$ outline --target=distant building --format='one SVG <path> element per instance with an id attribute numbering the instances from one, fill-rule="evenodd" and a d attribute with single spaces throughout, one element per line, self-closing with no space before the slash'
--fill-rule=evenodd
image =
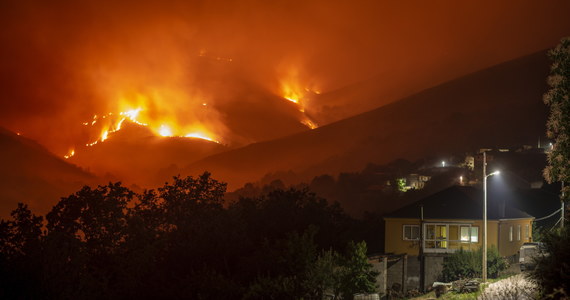
<path id="1" fill-rule="evenodd" d="M 406 185 L 407 189 L 418 189 L 416 190 L 422 189 L 425 187 L 425 183 L 429 181 L 431 178 L 431 176 L 416 174 L 409 174 L 406 178 Z"/>
<path id="2" fill-rule="evenodd" d="M 464 167 L 472 171 L 474 170 L 475 164 L 475 157 L 471 155 L 467 155 L 465 158 L 464 165 Z"/>

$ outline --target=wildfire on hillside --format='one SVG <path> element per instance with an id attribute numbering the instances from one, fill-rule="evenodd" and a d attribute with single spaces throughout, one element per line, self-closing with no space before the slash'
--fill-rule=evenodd
<path id="1" fill-rule="evenodd" d="M 93 115 L 90 120 L 84 122 L 89 139 L 83 146 L 90 147 L 106 141 L 115 133 L 123 128 L 126 121 L 148 128 L 155 136 L 168 137 L 194 138 L 219 143 L 226 140 L 224 136 L 228 131 L 215 104 L 216 99 L 208 96 L 208 89 L 184 86 L 183 75 L 173 72 L 158 79 L 154 77 L 149 78 L 143 74 L 135 74 L 121 69 L 114 73 L 107 73 L 105 79 L 98 82 L 104 97 L 110 99 L 118 99 L 107 106 L 112 111 Z M 279 86 L 275 93 L 284 99 L 292 102 L 299 112 L 297 117 L 299 122 L 310 129 L 318 129 L 318 124 L 307 114 L 306 107 L 313 96 L 319 95 L 320 91 L 312 86 L 303 83 L 297 72 L 289 72 L 281 75 L 282 79 L 278 80 Z M 214 56 L 210 57 L 205 51 L 201 51 L 198 57 L 229 64 L 233 59 Z M 76 146 L 73 152 L 69 151 L 64 157 L 70 159 L 78 150 Z M 210 105 L 210 99 L 214 105 Z"/>
<path id="2" fill-rule="evenodd" d="M 101 129 L 100 134 L 95 141 L 86 144 L 86 146 L 92 146 L 100 142 L 103 142 L 108 139 L 110 134 L 120 131 L 125 120 L 139 125 L 147 127 L 158 136 L 169 137 L 182 137 L 195 138 L 221 143 L 217 140 L 216 135 L 206 129 L 202 125 L 198 124 L 181 125 L 175 122 L 172 117 L 166 116 L 162 116 L 152 117 L 155 115 L 151 112 L 148 112 L 140 106 L 138 108 L 120 112 L 117 114 L 109 113 L 100 117 L 95 114 L 92 121 L 83 123 L 86 126 L 96 127 L 98 124 Z"/>
<path id="3" fill-rule="evenodd" d="M 93 115 L 92 119 L 82 124 L 90 129 L 87 130 L 92 133 L 92 140 L 84 145 L 87 147 L 92 147 L 109 139 L 112 134 L 121 130 L 125 122 L 129 122 L 146 127 L 157 136 L 168 137 L 179 137 L 201 139 L 221 144 L 219 136 L 197 120 L 184 120 L 187 122 L 180 122 L 175 115 L 162 112 L 158 107 L 158 102 L 151 101 L 150 98 L 140 94 L 135 97 L 135 101 L 130 101 L 126 98 L 119 99 L 118 107 L 124 107 L 124 110 L 117 112 L 111 112 L 104 114 L 97 114 Z M 72 149 L 63 157 L 67 159 L 75 156 L 75 149 Z M 199 105 L 198 109 L 207 109 L 207 104 L 203 103 Z M 148 109 L 153 106 L 154 110 Z"/>
<path id="4" fill-rule="evenodd" d="M 315 129 L 319 126 L 306 114 L 306 105 L 309 100 L 311 95 L 319 95 L 321 92 L 317 89 L 312 89 L 308 87 L 303 87 L 303 84 L 301 82 L 300 77 L 296 68 L 292 68 L 287 72 L 285 73 L 283 77 L 280 81 L 280 87 L 281 93 L 283 98 L 295 104 L 302 115 L 300 122 L 304 125 L 311 129 Z"/>
<path id="5" fill-rule="evenodd" d="M 73 149 L 71 149 L 67 155 L 64 155 L 64 158 L 67 159 L 68 159 L 74 156 L 75 154 L 75 150 Z"/>
<path id="6" fill-rule="evenodd" d="M 441 83 L 492 65 L 548 48 L 568 32 L 568 1 L 535 1 L 531 4 L 514 8 L 508 2 L 490 6 L 469 2 L 458 5 L 423 3 L 368 1 L 355 5 L 350 1 L 154 1 L 111 1 L 103 5 L 98 1 L 69 1 L 10 0 L 1 2 L 0 17 L 4 31 L 0 35 L 0 85 L 3 92 L 0 126 L 22 132 L 62 157 L 88 144 L 99 143 L 109 138 L 127 122 L 138 121 L 158 135 L 205 138 L 237 146 L 286 136 L 307 128 L 314 128 L 371 110 Z M 119 114 L 141 108 L 137 117 Z M 150 100 L 139 104 L 137 93 Z M 417 45 L 422 45 L 421 56 L 417 50 Z M 317 97 L 322 89 L 328 94 Z M 528 22 L 530 15 L 538 22 Z M 276 121 L 271 127 L 266 120 Z M 256 118 L 258 112 L 268 112 Z M 87 120 L 89 125 L 79 126 Z"/>

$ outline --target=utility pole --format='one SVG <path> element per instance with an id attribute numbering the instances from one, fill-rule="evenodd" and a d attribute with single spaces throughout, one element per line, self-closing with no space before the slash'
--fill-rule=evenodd
<path id="1" fill-rule="evenodd" d="M 420 290 L 421 292 L 425 292 L 425 287 L 424 289 L 425 281 L 425 267 L 424 246 L 424 237 L 423 228 L 424 218 L 424 214 L 423 203 L 420 207 L 420 231 L 419 229 L 420 235 L 420 247 L 419 251 L 420 259 Z"/>
<path id="2" fill-rule="evenodd" d="M 486 152 L 483 152 L 483 183 L 484 185 L 483 190 L 484 194 L 483 213 L 483 239 L 482 260 L 482 279 L 484 284 L 487 280 L 487 188 L 486 157 Z"/>
<path id="3" fill-rule="evenodd" d="M 500 173 L 498 170 L 489 174 L 486 173 L 486 153 L 484 150 L 483 155 L 483 191 L 484 195 L 483 212 L 483 238 L 482 261 L 482 279 L 484 283 L 487 281 L 487 178 L 490 176 L 496 175 Z"/>
<path id="4" fill-rule="evenodd" d="M 562 188 L 561 197 L 561 219 L 560 223 L 561 228 L 564 228 L 565 214 L 565 210 L 564 195 L 565 197 L 564 190 L 564 181 L 562 181 L 561 190 Z"/>

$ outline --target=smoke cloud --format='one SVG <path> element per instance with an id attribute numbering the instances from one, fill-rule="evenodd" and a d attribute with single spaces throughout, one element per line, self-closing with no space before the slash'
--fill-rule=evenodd
<path id="1" fill-rule="evenodd" d="M 176 123 L 181 134 L 202 128 L 228 143 L 240 144 L 271 137 L 271 133 L 250 137 L 235 128 L 255 127 L 247 124 L 252 116 L 239 118 L 247 107 L 264 112 L 273 107 L 301 121 L 304 113 L 326 123 L 377 107 L 437 84 L 485 67 L 553 46 L 562 36 L 570 34 L 570 1 L 475 1 L 471 2 L 441 1 L 418 2 L 400 1 L 230 1 L 224 0 L 202 1 L 79 1 L 65 0 L 55 1 L 3 0 L 0 6 L 0 125 L 35 139 L 58 155 L 66 153 L 71 146 L 92 141 L 95 136 L 80 124 L 92 119 L 95 114 L 115 113 L 140 106 L 145 106 L 145 118 L 160 123 Z M 301 108 L 278 102 L 286 97 L 284 89 L 290 86 L 299 93 Z M 347 93 L 345 88 L 361 82 L 373 82 L 365 87 Z"/>

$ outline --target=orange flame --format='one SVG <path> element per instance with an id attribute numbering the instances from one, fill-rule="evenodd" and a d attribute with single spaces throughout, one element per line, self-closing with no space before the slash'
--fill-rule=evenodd
<path id="1" fill-rule="evenodd" d="M 290 69 L 280 82 L 281 95 L 285 99 L 291 102 L 295 103 L 299 111 L 303 114 L 302 118 L 300 122 L 311 129 L 315 129 L 319 126 L 307 116 L 305 112 L 305 105 L 307 94 L 311 93 L 318 94 L 322 93 L 318 90 L 314 90 L 307 87 L 303 88 L 299 78 L 298 73 L 296 69 Z"/>
<path id="2" fill-rule="evenodd" d="M 100 134 L 96 140 L 85 145 L 89 147 L 105 141 L 109 138 L 112 133 L 121 130 L 123 123 L 127 120 L 138 125 L 147 127 L 158 136 L 169 137 L 181 137 L 196 138 L 214 142 L 220 143 L 211 132 L 207 130 L 200 124 L 195 124 L 184 126 L 177 124 L 175 118 L 168 116 L 157 116 L 157 114 L 152 114 L 140 106 L 135 108 L 129 108 L 116 114 L 110 113 L 103 115 L 94 115 L 91 122 L 84 122 L 83 125 L 88 126 L 100 125 L 102 129 Z M 139 94 L 136 99 L 139 104 L 144 104 L 145 97 Z M 129 106 L 129 101 L 123 99 L 119 102 L 124 106 Z M 73 156 L 73 153 L 63 156 L 67 158 Z M 201 106 L 206 106 L 206 103 L 202 103 Z"/>
<path id="3" fill-rule="evenodd" d="M 75 154 L 75 153 L 74 149 L 71 149 L 69 153 L 66 155 L 63 156 L 65 157 L 63 158 L 68 159 L 74 156 Z"/>
<path id="4" fill-rule="evenodd" d="M 286 82 L 282 82 L 281 85 L 282 93 L 284 98 L 294 103 L 298 104 L 300 108 L 302 108 L 301 101 L 300 101 L 304 96 L 302 90 L 299 89 L 294 85 L 290 83 Z"/>
<path id="5" fill-rule="evenodd" d="M 221 143 L 215 139 L 213 134 L 201 126 L 197 125 L 189 126 L 181 126 L 172 121 L 162 123 L 160 122 L 155 122 L 159 124 L 154 126 L 149 122 L 143 122 L 139 120 L 139 116 L 144 117 L 144 114 L 140 114 L 144 109 L 140 107 L 139 108 L 127 110 L 119 113 L 120 117 L 112 118 L 113 114 L 110 113 L 102 117 L 108 119 L 109 123 L 104 124 L 100 136 L 93 142 L 87 143 L 86 146 L 93 146 L 108 139 L 112 133 L 119 131 L 122 127 L 122 124 L 127 120 L 138 125 L 147 127 L 158 136 L 169 137 L 180 137 L 197 138 L 219 143 Z M 91 123 L 88 122 L 83 124 L 94 126 L 99 118 L 96 114 Z M 165 120 L 168 118 L 161 118 Z"/>

